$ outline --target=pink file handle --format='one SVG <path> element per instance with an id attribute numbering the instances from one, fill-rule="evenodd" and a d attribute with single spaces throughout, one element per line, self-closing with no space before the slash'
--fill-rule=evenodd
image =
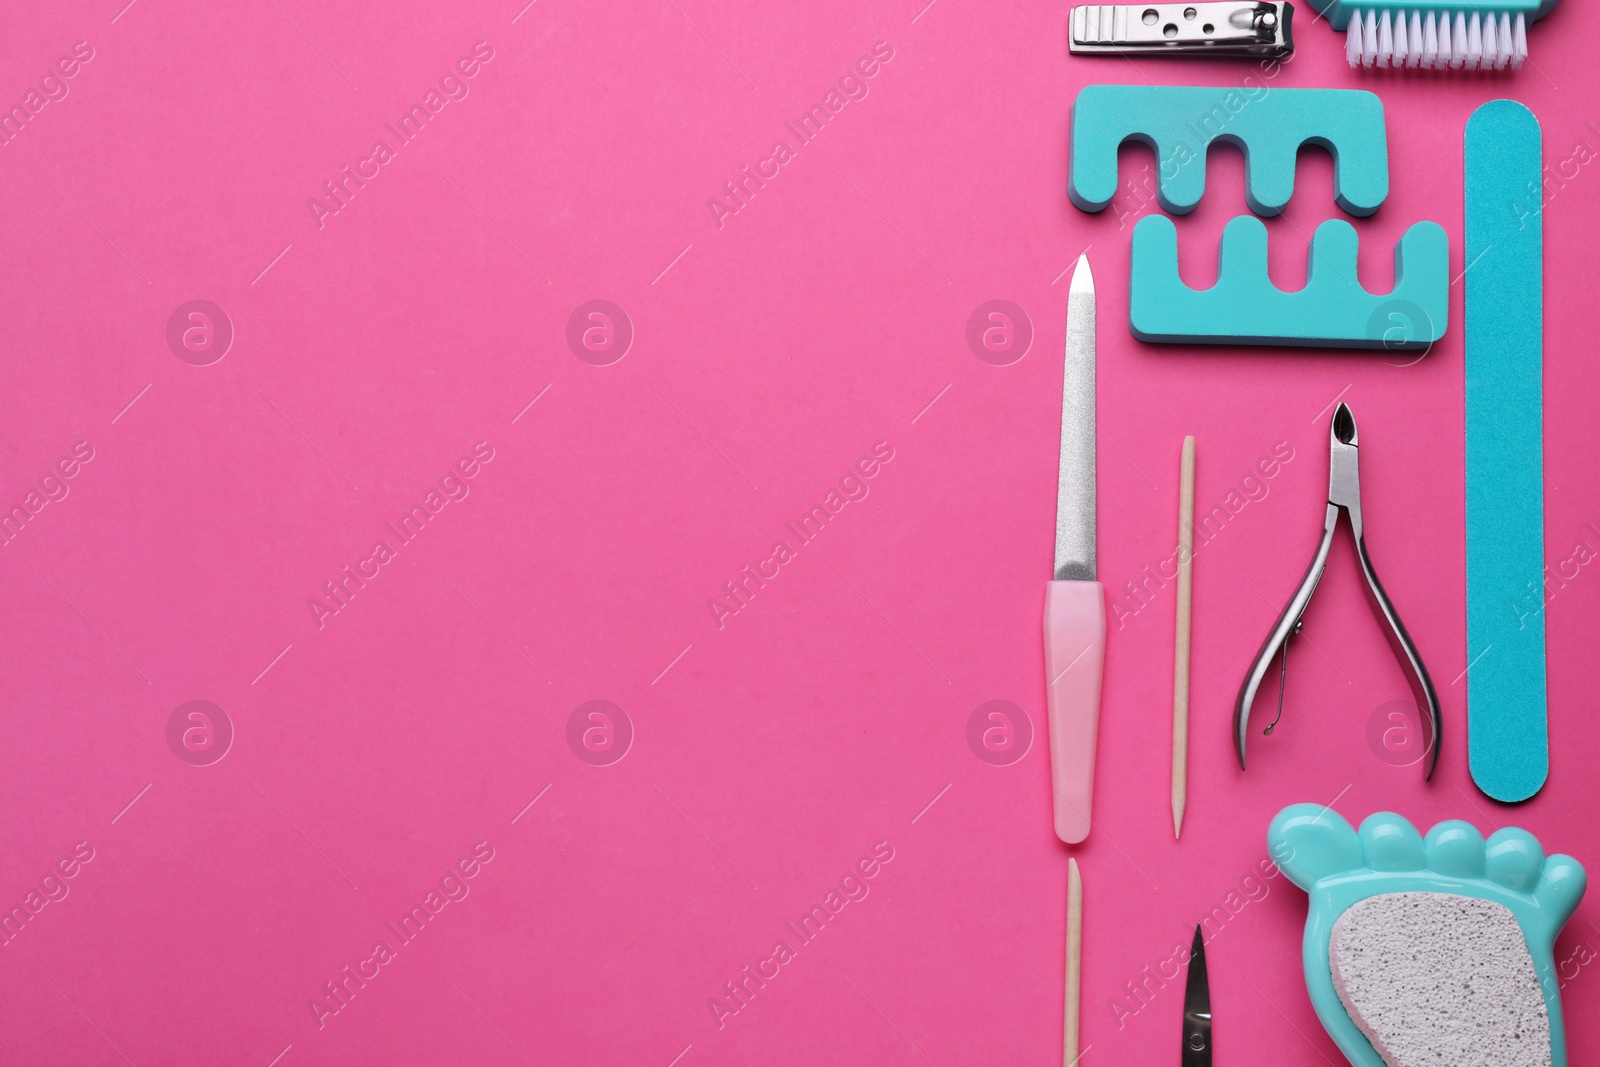
<path id="1" fill-rule="evenodd" d="M 1047 678 L 1049 731 L 1055 830 L 1059 838 L 1070 845 L 1082 842 L 1089 834 L 1104 655 L 1106 625 L 1103 586 L 1097 581 L 1051 581 L 1046 588 L 1043 629 Z"/>

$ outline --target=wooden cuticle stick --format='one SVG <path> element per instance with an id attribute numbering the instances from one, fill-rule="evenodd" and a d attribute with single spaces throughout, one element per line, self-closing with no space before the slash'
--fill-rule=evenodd
<path id="1" fill-rule="evenodd" d="M 1195 440 L 1192 435 L 1184 438 L 1180 464 L 1180 492 L 1178 526 L 1178 566 L 1173 695 L 1172 806 L 1175 839 L 1179 839 L 1187 801 L 1189 695 L 1194 507 Z"/>

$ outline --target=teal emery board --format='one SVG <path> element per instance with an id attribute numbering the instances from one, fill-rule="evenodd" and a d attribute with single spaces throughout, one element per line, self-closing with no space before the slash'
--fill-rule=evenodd
<path id="1" fill-rule="evenodd" d="M 1465 417 L 1468 740 L 1472 779 L 1486 795 L 1503 802 L 1523 801 L 1539 791 L 1548 776 L 1542 455 L 1542 296 L 1541 133 L 1536 117 L 1519 102 L 1501 99 L 1482 105 L 1467 121 L 1464 140 L 1465 238 Z"/>
<path id="2" fill-rule="evenodd" d="M 1307 284 L 1297 291 L 1281 291 L 1270 281 L 1267 265 L 1267 229 L 1259 219 L 1245 214 L 1229 221 L 1222 234 L 1217 281 L 1209 290 L 1190 289 L 1179 277 L 1176 227 L 1167 216 L 1149 215 L 1136 224 L 1132 241 L 1129 306 L 1129 329 L 1140 341 L 1169 343 L 1246 344 L 1392 349 L 1425 349 L 1441 337 L 1447 326 L 1449 277 L 1448 238 L 1436 222 L 1417 222 L 1402 237 L 1395 251 L 1395 285 L 1389 294 L 1370 294 L 1357 281 L 1358 232 L 1346 221 L 1330 218 L 1319 225 L 1311 240 Z"/>
<path id="3" fill-rule="evenodd" d="M 1204 193 L 1207 151 L 1214 141 L 1238 146 L 1246 158 L 1246 197 L 1252 212 L 1269 216 L 1281 214 L 1292 195 L 1298 151 L 1305 143 L 1325 147 L 1334 157 L 1334 198 L 1346 212 L 1362 217 L 1374 213 L 1388 194 L 1388 172 L 1385 119 L 1382 101 L 1372 92 L 1353 90 L 1200 87 L 1089 85 L 1078 94 L 1072 109 L 1069 197 L 1076 206 L 1089 213 L 1106 209 L 1118 191 L 1118 149 L 1129 140 L 1149 145 L 1157 156 L 1158 203 L 1172 215 L 1192 212 Z"/>

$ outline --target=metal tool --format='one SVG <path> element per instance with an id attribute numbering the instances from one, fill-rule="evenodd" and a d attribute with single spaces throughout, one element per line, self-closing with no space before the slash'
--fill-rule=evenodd
<path id="1" fill-rule="evenodd" d="M 1239 693 L 1234 718 L 1236 746 L 1241 769 L 1245 768 L 1249 713 L 1258 690 L 1273 660 L 1282 654 L 1278 712 L 1281 717 L 1288 639 L 1302 629 L 1304 616 L 1327 561 L 1340 514 L 1347 513 L 1359 561 L 1375 611 L 1384 619 L 1386 636 L 1406 671 L 1426 731 L 1426 777 L 1430 778 L 1438 761 L 1442 722 L 1437 694 L 1420 656 L 1375 574 L 1365 543 L 1360 499 L 1357 430 L 1350 408 L 1341 401 L 1334 412 L 1330 433 L 1330 479 L 1324 533 L 1306 574 L 1255 657 Z M 1264 730 L 1270 735 L 1276 720 Z"/>
<path id="2" fill-rule="evenodd" d="M 1106 625 L 1103 585 L 1096 580 L 1095 529 L 1096 398 L 1095 291 L 1087 256 L 1080 255 L 1069 283 L 1054 571 L 1046 590 L 1043 621 L 1055 832 L 1062 841 L 1076 844 L 1089 834 Z"/>
<path id="3" fill-rule="evenodd" d="M 1291 34 L 1292 6 L 1285 1 L 1210 2 L 1146 4 L 1085 4 L 1072 9 L 1069 48 L 1073 54 L 1232 56 L 1284 58 L 1294 53 Z"/>
<path id="4" fill-rule="evenodd" d="M 1212 1019 L 1202 926 L 1197 925 L 1191 947 L 1185 993 L 1181 1067 L 1212 1067 Z"/>

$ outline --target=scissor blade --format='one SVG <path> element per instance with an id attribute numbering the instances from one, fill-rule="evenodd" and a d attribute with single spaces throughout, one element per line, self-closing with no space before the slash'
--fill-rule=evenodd
<path id="1" fill-rule="evenodd" d="M 1069 287 L 1066 329 L 1065 362 L 1054 568 L 1055 580 L 1095 581 L 1096 577 L 1095 506 L 1096 404 L 1095 292 L 1092 274 L 1085 254 L 1078 257 Z"/>
<path id="2" fill-rule="evenodd" d="M 1186 984 L 1181 1067 L 1212 1067 L 1211 1036 L 1211 1006 L 1202 927 L 1197 926 L 1192 944 Z"/>

